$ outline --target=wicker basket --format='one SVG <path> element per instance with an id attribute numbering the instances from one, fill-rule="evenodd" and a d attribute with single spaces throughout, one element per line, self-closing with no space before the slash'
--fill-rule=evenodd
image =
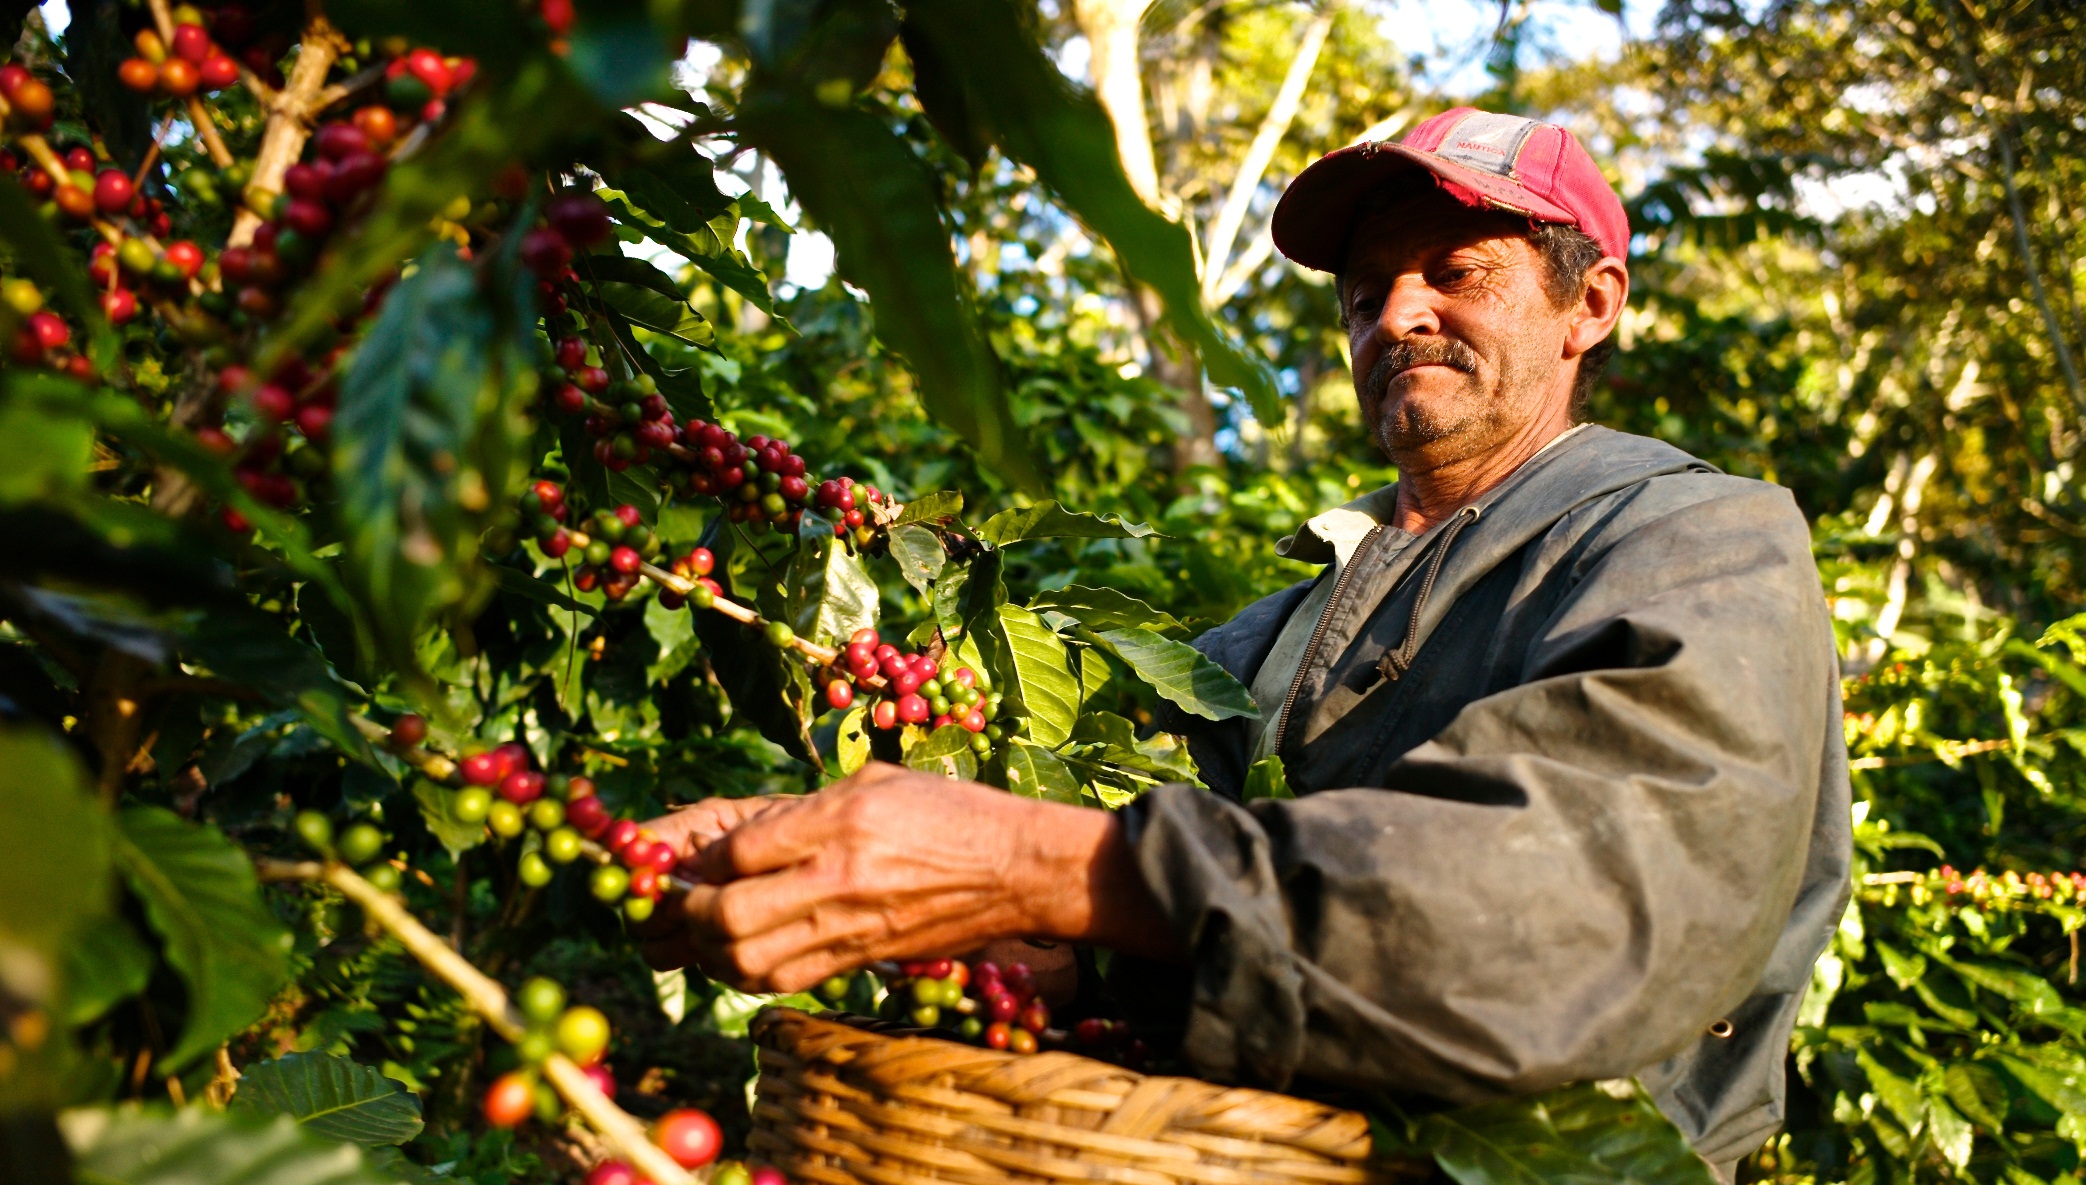
<path id="1" fill-rule="evenodd" d="M 1127 1185 L 1376 1185 L 1427 1174 L 1368 1162 L 1371 1146 L 1368 1121 L 1360 1114 L 1288 1096 L 1173 1077 L 1147 1076 L 1069 1053 L 1010 1054 L 925 1036 L 888 1034 L 787 1008 L 770 1008 L 752 1022 L 760 1069 L 750 1145 L 756 1157 L 774 1163 L 798 1183 L 900 1185 L 931 1182 L 1118 1182 Z"/>

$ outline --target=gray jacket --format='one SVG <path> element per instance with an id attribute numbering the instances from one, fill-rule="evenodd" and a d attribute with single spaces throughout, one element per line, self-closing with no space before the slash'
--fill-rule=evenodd
<path id="1" fill-rule="evenodd" d="M 1214 794 L 1179 785 L 1156 789 L 1123 812 L 1144 872 L 1194 960 L 1177 991 L 1182 1056 L 1213 1078 L 1284 1089 L 1309 1083 L 1414 1093 L 1463 1104 L 1577 1081 L 1635 1075 L 1708 1160 L 1724 1163 L 1755 1149 L 1781 1122 L 1787 1043 L 1812 969 L 1849 897 L 1850 803 L 1834 642 L 1804 519 L 1785 489 L 1731 476 L 1658 441 L 1590 426 L 1543 452 L 1476 504 L 1416 539 L 1384 527 L 1356 548 L 1290 688 L 1280 748 L 1297 799 L 1239 801 L 1259 726 L 1173 715 Z M 1261 600 L 1196 645 L 1249 684 L 1311 582 Z"/>

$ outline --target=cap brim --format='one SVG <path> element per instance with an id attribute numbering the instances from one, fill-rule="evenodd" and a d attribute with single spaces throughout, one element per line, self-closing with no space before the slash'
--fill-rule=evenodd
<path id="1" fill-rule="evenodd" d="M 1359 207 L 1369 195 L 1391 185 L 1430 177 L 1450 184 L 1449 192 L 1467 205 L 1525 215 L 1535 220 L 1577 226 L 1578 217 L 1502 176 L 1449 161 L 1434 154 L 1394 143 L 1372 142 L 1334 151 L 1310 165 L 1292 182 L 1279 201 L 1271 220 L 1273 242 L 1285 256 L 1307 268 L 1336 273 L 1343 265 Z"/>

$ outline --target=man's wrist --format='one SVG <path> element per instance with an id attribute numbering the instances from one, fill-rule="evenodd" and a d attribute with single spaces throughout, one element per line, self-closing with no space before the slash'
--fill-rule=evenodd
<path id="1" fill-rule="evenodd" d="M 1110 812 L 1045 803 L 1030 803 L 1033 814 L 1021 831 L 1028 846 L 1017 863 L 1029 876 L 1021 888 L 1031 915 L 1034 936 L 1099 945 L 1148 958 L 1176 960 L 1181 953 L 1167 916 L 1138 869 L 1135 850 L 1124 835 L 1119 818 Z"/>

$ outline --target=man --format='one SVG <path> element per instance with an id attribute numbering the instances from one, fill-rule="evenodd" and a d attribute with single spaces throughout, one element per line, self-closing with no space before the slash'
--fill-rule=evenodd
<path id="1" fill-rule="evenodd" d="M 1276 243 L 1299 264 L 1335 273 L 1363 418 L 1401 474 L 1398 484 L 1313 519 L 1278 548 L 1326 572 L 1250 607 L 1197 644 L 1254 690 L 1261 721 L 1176 719 L 1211 790 L 1164 786 L 1112 817 L 880 766 L 806 799 L 703 803 L 667 821 L 707 879 L 647 949 L 663 965 L 687 961 L 754 988 L 794 990 L 873 959 L 964 951 L 1016 936 L 1105 945 L 1173 1005 L 1183 1056 L 1209 1077 L 1282 1088 L 1297 1080 L 1408 1091 L 1464 1102 L 1631 1074 L 1724 1175 L 1780 1122 L 1786 1044 L 1812 965 L 1839 919 L 1849 888 L 1849 804 L 1834 645 L 1803 518 L 1785 490 L 1728 476 L 1666 444 L 1572 423 L 1628 297 L 1626 214 L 1583 147 L 1560 127 L 1462 108 L 1424 122 L 1399 144 L 1368 143 L 1328 155 L 1295 180 L 1275 213 Z M 1247 767 L 1270 753 L 1282 757 L 1297 799 L 1239 802 Z"/>

